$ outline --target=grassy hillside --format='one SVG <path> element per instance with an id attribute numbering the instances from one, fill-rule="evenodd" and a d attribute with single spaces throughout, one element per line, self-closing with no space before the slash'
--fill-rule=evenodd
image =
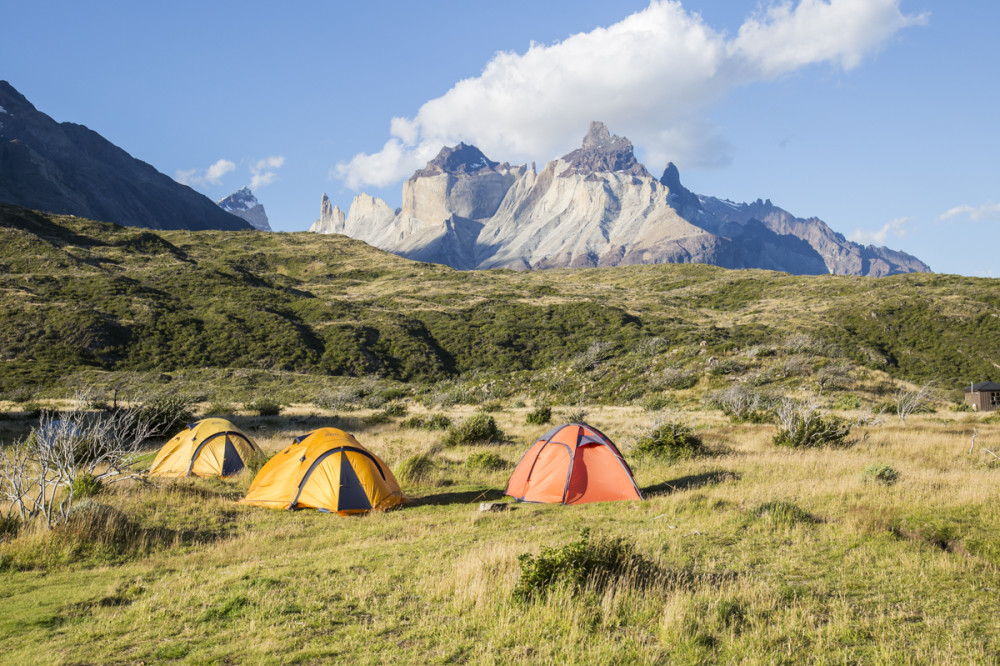
<path id="1" fill-rule="evenodd" d="M 108 405 L 122 396 L 163 396 L 199 415 L 227 416 L 271 455 L 313 428 L 344 428 L 389 463 L 411 501 L 396 511 L 348 518 L 310 511 L 275 511 L 236 504 L 251 483 L 251 471 L 232 479 L 137 480 L 84 489 L 65 523 L 0 518 L 0 664 L 49 663 L 554 663 L 1000 663 L 997 592 L 1000 586 L 1000 418 L 956 410 L 961 385 L 997 375 L 1000 281 L 929 275 L 886 278 L 808 277 L 687 265 L 537 272 L 464 272 L 402 260 L 346 238 L 303 234 L 153 232 L 0 207 L 0 454 L 31 431 L 40 408 L 71 404 L 94 421 L 119 413 Z M 499 501 L 514 463 L 550 424 L 584 419 L 613 438 L 631 464 L 646 500 L 573 506 L 518 504 L 493 514 L 476 511 L 481 500 Z M 775 445 L 785 406 L 777 397 L 794 396 L 820 408 L 811 432 L 851 427 L 837 444 L 795 448 Z M 877 414 L 903 380 L 935 383 L 936 399 L 905 421 Z M 653 426 L 676 423 L 689 446 L 673 457 L 654 457 Z M 503 432 L 487 444 L 463 442 L 460 425 L 490 415 Z M 718 396 L 723 391 L 761 401 L 736 414 Z M 152 462 L 158 441 L 148 441 L 138 467 Z M 83 404 L 68 400 L 83 388 L 89 391 Z M 258 415 L 277 401 L 281 415 Z"/>
<path id="2" fill-rule="evenodd" d="M 425 385 L 446 381 L 513 377 L 530 392 L 618 403 L 666 388 L 681 375 L 723 383 L 736 379 L 756 385 L 797 385 L 826 365 L 843 365 L 860 377 L 869 371 L 952 389 L 993 375 L 1000 353 L 1000 280 L 918 274 L 879 279 L 829 276 L 797 277 L 762 271 L 731 271 L 703 265 L 662 265 L 589 270 L 459 272 L 440 266 L 410 262 L 340 236 L 227 232 L 153 232 L 0 206 L 0 298 L 5 316 L 0 321 L 0 391 L 32 386 L 51 396 L 109 372 L 155 372 L 199 382 L 237 370 L 277 377 L 287 400 L 312 400 L 329 378 L 375 376 Z M 302 376 L 320 377 L 319 383 L 301 381 Z"/>

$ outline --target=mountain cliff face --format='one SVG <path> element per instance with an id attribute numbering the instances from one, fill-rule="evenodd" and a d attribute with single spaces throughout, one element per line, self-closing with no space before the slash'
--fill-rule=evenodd
<path id="1" fill-rule="evenodd" d="M 222 210 L 206 197 L 164 175 L 148 164 L 134 158 L 96 133 L 81 125 L 56 122 L 33 106 L 6 81 L 0 81 L 0 176 L 0 201 L 34 209 L 113 222 L 123 225 L 161 229 L 214 229 L 243 230 L 252 228 L 247 222 Z"/>
<path id="2" fill-rule="evenodd" d="M 404 183 L 401 209 L 393 210 L 384 202 L 363 194 L 355 198 L 346 217 L 325 212 L 311 230 L 348 235 L 408 258 L 446 264 L 459 269 L 494 268 L 533 269 L 667 263 L 708 263 L 730 268 L 763 268 L 798 274 L 846 274 L 875 276 L 930 270 L 926 265 L 906 253 L 852 243 L 817 218 L 799 219 L 767 202 L 740 204 L 694 194 L 681 185 L 678 169 L 671 162 L 658 181 L 635 158 L 632 144 L 595 121 L 578 149 L 545 165 L 539 173 L 533 165 L 512 166 L 491 161 L 475 147 L 462 144 L 446 149 Z M 324 194 L 324 212 L 330 207 Z"/>
<path id="3" fill-rule="evenodd" d="M 262 231 L 272 231 L 265 210 L 248 187 L 243 187 L 235 193 L 217 202 L 217 205 L 225 211 L 246 220 L 255 228 Z"/>

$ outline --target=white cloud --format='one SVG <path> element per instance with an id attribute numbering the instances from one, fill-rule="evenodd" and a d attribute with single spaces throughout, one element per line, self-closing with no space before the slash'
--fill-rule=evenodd
<path id="1" fill-rule="evenodd" d="M 988 221 L 1000 221 L 1000 204 L 987 203 L 976 207 L 969 205 L 961 205 L 950 209 L 938 217 L 938 221 L 957 221 L 958 219 L 965 218 L 973 222 Z"/>
<path id="2" fill-rule="evenodd" d="M 276 171 L 283 166 L 285 159 L 283 156 L 272 156 L 264 159 L 259 160 L 250 166 L 252 176 L 250 187 L 255 190 L 271 183 L 276 179 L 277 175 Z"/>
<path id="3" fill-rule="evenodd" d="M 176 170 L 174 179 L 184 185 L 193 186 L 207 184 L 220 185 L 222 177 L 236 169 L 235 163 L 224 159 L 220 159 L 203 171 L 198 169 L 180 170 Z"/>
<path id="4" fill-rule="evenodd" d="M 912 222 L 913 218 L 907 217 L 902 217 L 891 220 L 878 230 L 873 232 L 857 229 L 848 236 L 848 240 L 862 244 L 883 245 L 890 234 L 898 238 L 905 236 L 907 232 L 906 226 Z"/>
<path id="5" fill-rule="evenodd" d="M 458 81 L 445 95 L 424 103 L 413 118 L 392 118 L 389 139 L 378 153 L 357 155 L 331 171 L 353 189 L 366 185 L 385 186 L 407 177 L 445 146 L 462 141 L 474 144 L 496 160 L 544 162 L 577 146 L 591 120 L 603 120 L 613 132 L 625 135 L 644 148 L 653 169 L 669 159 L 690 166 L 716 166 L 728 162 L 730 145 L 704 117 L 705 111 L 735 87 L 772 79 L 814 63 L 830 63 L 850 70 L 902 28 L 926 21 L 925 15 L 907 16 L 899 10 L 899 0 L 802 0 L 796 6 L 784 1 L 748 18 L 734 38 L 710 29 L 697 14 L 688 13 L 677 0 L 652 0 L 648 7 L 611 26 L 571 36 L 553 45 L 532 44 L 525 53 L 497 52 L 478 77 Z"/>

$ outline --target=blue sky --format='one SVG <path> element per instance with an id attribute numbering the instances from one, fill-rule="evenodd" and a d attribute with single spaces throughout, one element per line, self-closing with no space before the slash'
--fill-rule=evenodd
<path id="1" fill-rule="evenodd" d="M 304 230 L 317 217 L 323 192 L 346 211 L 355 193 L 368 192 L 399 205 L 401 181 L 444 143 L 471 142 L 499 161 L 543 163 L 577 146 L 592 118 L 634 141 L 639 158 L 658 176 L 668 159 L 678 163 L 683 183 L 695 192 L 742 201 L 765 198 L 801 217 L 817 216 L 850 238 L 911 252 L 940 272 L 1000 277 L 1000 130 L 1000 48 L 994 34 L 1000 22 L 1000 3 L 928 0 L 811 0 L 786 4 L 736 0 L 632 1 L 387 2 L 65 2 L 8 0 L 4 4 L 5 36 L 0 42 L 0 74 L 53 119 L 84 124 L 146 162 L 217 200 L 252 182 L 276 230 Z"/>

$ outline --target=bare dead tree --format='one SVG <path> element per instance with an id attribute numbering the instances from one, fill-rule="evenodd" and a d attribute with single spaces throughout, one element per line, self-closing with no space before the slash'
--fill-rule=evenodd
<path id="1" fill-rule="evenodd" d="M 126 405 L 110 411 L 87 412 L 80 405 L 87 404 L 86 396 L 78 396 L 75 407 L 58 413 L 46 412 L 41 416 L 39 426 L 27 437 L 0 451 L 0 497 L 8 507 L 5 512 L 8 517 L 16 513 L 24 521 L 41 516 L 50 527 L 65 521 L 74 502 L 74 481 L 85 473 L 102 483 L 111 483 L 138 476 L 133 469 L 141 444 L 154 433 L 154 423 L 141 403 Z"/>
<path id="2" fill-rule="evenodd" d="M 930 393 L 931 383 L 925 383 L 915 391 L 900 386 L 895 393 L 896 412 L 902 425 L 905 425 L 906 418 L 912 414 L 925 410 L 930 401 Z"/>

